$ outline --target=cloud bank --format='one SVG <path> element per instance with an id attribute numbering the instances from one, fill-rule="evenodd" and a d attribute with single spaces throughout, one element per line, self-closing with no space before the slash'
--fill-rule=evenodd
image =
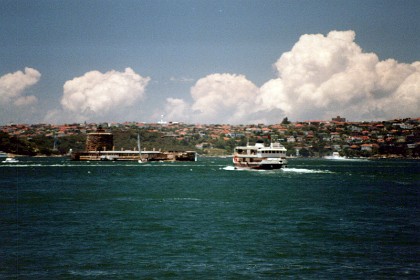
<path id="1" fill-rule="evenodd" d="M 31 105 L 37 103 L 37 98 L 32 95 L 24 95 L 25 90 L 36 84 L 40 79 L 41 75 L 40 72 L 32 68 L 27 67 L 22 71 L 18 71 L 13 73 L 9 73 L 5 75 L 0 77 L 0 106 L 4 106 L 7 105 L 7 107 L 14 106 L 21 107 Z"/>
<path id="2" fill-rule="evenodd" d="M 96 118 L 103 118 L 112 113 L 113 117 L 115 112 L 124 113 L 126 108 L 133 107 L 136 103 L 144 98 L 146 88 L 150 80 L 150 77 L 143 77 L 136 73 L 130 68 L 126 68 L 124 72 L 120 72 L 113 70 L 103 73 L 96 71 L 87 72 L 83 76 L 75 78 L 66 82 L 63 87 L 63 96 L 61 100 L 61 104 L 66 114 L 72 114 L 76 120 L 93 120 Z M 49 113 L 56 116 L 56 112 Z M 51 115 L 46 118 L 51 118 Z"/>
<path id="3" fill-rule="evenodd" d="M 366 53 L 356 44 L 354 31 L 332 31 L 326 35 L 318 34 L 303 35 L 290 51 L 282 54 L 274 65 L 278 77 L 268 81 L 258 88 L 243 75 L 229 74 L 212 74 L 198 80 L 191 89 L 192 105 L 182 100 L 177 100 L 177 105 L 182 104 L 182 112 L 181 121 L 216 123 L 251 123 L 255 122 L 278 123 L 286 116 L 292 120 L 329 119 L 334 116 L 341 115 L 351 120 L 369 120 L 388 119 L 396 117 L 417 116 L 420 105 L 420 61 L 409 64 L 400 63 L 392 59 L 380 61 L 375 53 Z M 167 116 L 177 117 L 178 106 L 171 106 L 172 98 L 166 106 Z"/>
<path id="4" fill-rule="evenodd" d="M 163 108 L 156 108 L 155 111 L 165 115 L 166 121 L 182 121 L 190 123 L 229 123 L 233 124 L 250 123 L 279 123 L 285 116 L 294 121 L 299 121 L 319 119 L 327 120 L 337 115 L 343 116 L 350 120 L 381 120 L 399 117 L 418 117 L 420 105 L 420 60 L 409 64 L 390 59 L 380 61 L 376 53 L 366 53 L 355 41 L 356 33 L 351 31 L 332 31 L 327 34 L 306 34 L 301 36 L 290 51 L 283 53 L 273 64 L 276 75 L 259 87 L 243 75 L 232 73 L 213 73 L 197 80 L 190 89 L 188 100 L 174 97 L 167 98 Z M 91 71 L 64 83 L 61 101 L 61 108 L 49 111 L 44 118 L 44 122 L 52 122 L 136 120 L 141 116 L 140 108 L 145 108 L 148 104 L 138 105 L 143 101 L 150 78 L 139 75 L 129 68 L 121 72 L 113 70 L 107 72 Z M 0 76 L 0 118 L 5 120 L 14 116 L 27 121 L 42 110 L 36 111 L 37 96 L 24 94 L 40 80 L 41 75 L 38 70 L 28 67 L 23 70 Z M 170 81 L 176 83 L 194 82 L 192 79 L 171 77 Z"/>

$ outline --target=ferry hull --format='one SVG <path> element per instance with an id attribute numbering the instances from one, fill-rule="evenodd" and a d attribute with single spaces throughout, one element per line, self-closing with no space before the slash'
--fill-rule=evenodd
<path id="1" fill-rule="evenodd" d="M 244 169 L 263 170 L 273 170 L 280 169 L 286 167 L 286 165 L 284 164 L 260 164 L 256 165 L 242 164 L 236 163 L 234 165 L 236 169 Z"/>
<path id="2" fill-rule="evenodd" d="M 244 158 L 240 159 L 236 157 L 233 160 L 233 161 L 235 168 L 240 169 L 247 169 L 266 170 L 270 170 L 279 169 L 283 168 L 287 166 L 287 160 L 283 159 L 278 159 L 272 160 L 274 159 L 266 160 L 268 159 L 261 160 L 257 160 L 249 161 Z"/>

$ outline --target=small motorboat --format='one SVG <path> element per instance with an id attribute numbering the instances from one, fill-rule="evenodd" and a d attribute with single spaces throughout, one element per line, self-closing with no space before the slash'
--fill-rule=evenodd
<path id="1" fill-rule="evenodd" d="M 3 161 L 1 162 L 4 163 L 16 163 L 20 161 L 14 158 L 8 157 Z"/>
<path id="2" fill-rule="evenodd" d="M 347 159 L 347 158 L 343 156 L 339 156 L 341 155 L 337 152 L 333 152 L 333 154 L 329 156 L 325 156 L 324 158 L 326 159 L 335 160 L 343 160 Z"/>

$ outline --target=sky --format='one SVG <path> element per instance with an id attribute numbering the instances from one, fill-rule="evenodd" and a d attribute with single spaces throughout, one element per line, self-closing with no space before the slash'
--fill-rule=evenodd
<path id="1" fill-rule="evenodd" d="M 286 117 L 291 121 L 328 120 L 339 115 L 351 121 L 369 121 L 420 116 L 420 0 L 321 0 L 317 1 L 251 0 L 194 1 L 174 0 L 100 0 L 38 0 L 1 0 L 0 5 L 0 125 L 15 123 L 45 123 L 58 124 L 84 122 L 156 122 L 160 120 L 198 124 L 226 124 L 279 123 Z"/>

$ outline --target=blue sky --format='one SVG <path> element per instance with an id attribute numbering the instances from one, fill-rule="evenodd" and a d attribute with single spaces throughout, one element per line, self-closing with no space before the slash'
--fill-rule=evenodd
<path id="1" fill-rule="evenodd" d="M 415 113 L 420 104 L 412 101 L 420 97 L 417 81 L 420 69 L 416 62 L 420 61 L 420 1 L 176 1 L 2 1 L 0 3 L 0 124 L 50 122 L 55 123 L 89 121 L 157 121 L 163 113 L 167 121 L 183 121 L 193 123 L 250 123 L 260 121 L 269 123 L 280 122 L 286 115 L 293 121 L 334 117 L 336 113 L 346 114 L 349 119 L 384 119 L 396 117 L 419 117 Z M 368 75 L 362 74 L 340 83 L 335 79 L 339 76 L 342 81 L 361 68 L 377 73 L 362 88 L 340 88 L 342 84 L 351 83 Z M 304 90 L 287 74 L 290 69 L 300 69 L 302 83 L 306 85 Z M 340 36 L 327 35 L 332 31 L 344 32 L 347 44 L 339 44 Z M 320 56 L 335 60 L 326 66 L 316 59 Z M 346 54 L 342 68 L 335 66 L 340 54 Z M 396 100 L 400 100 L 397 108 L 385 109 Z M 314 70 L 319 78 L 313 80 L 307 79 Z M 354 108 L 364 107 L 360 114 L 354 113 Z M 312 39 L 304 41 L 301 36 L 306 34 Z M 286 59 L 285 53 L 290 53 L 290 59 Z M 334 84 L 334 93 L 328 88 Z M 394 63 L 384 63 L 391 58 Z M 409 109 L 402 111 L 406 103 Z"/>

